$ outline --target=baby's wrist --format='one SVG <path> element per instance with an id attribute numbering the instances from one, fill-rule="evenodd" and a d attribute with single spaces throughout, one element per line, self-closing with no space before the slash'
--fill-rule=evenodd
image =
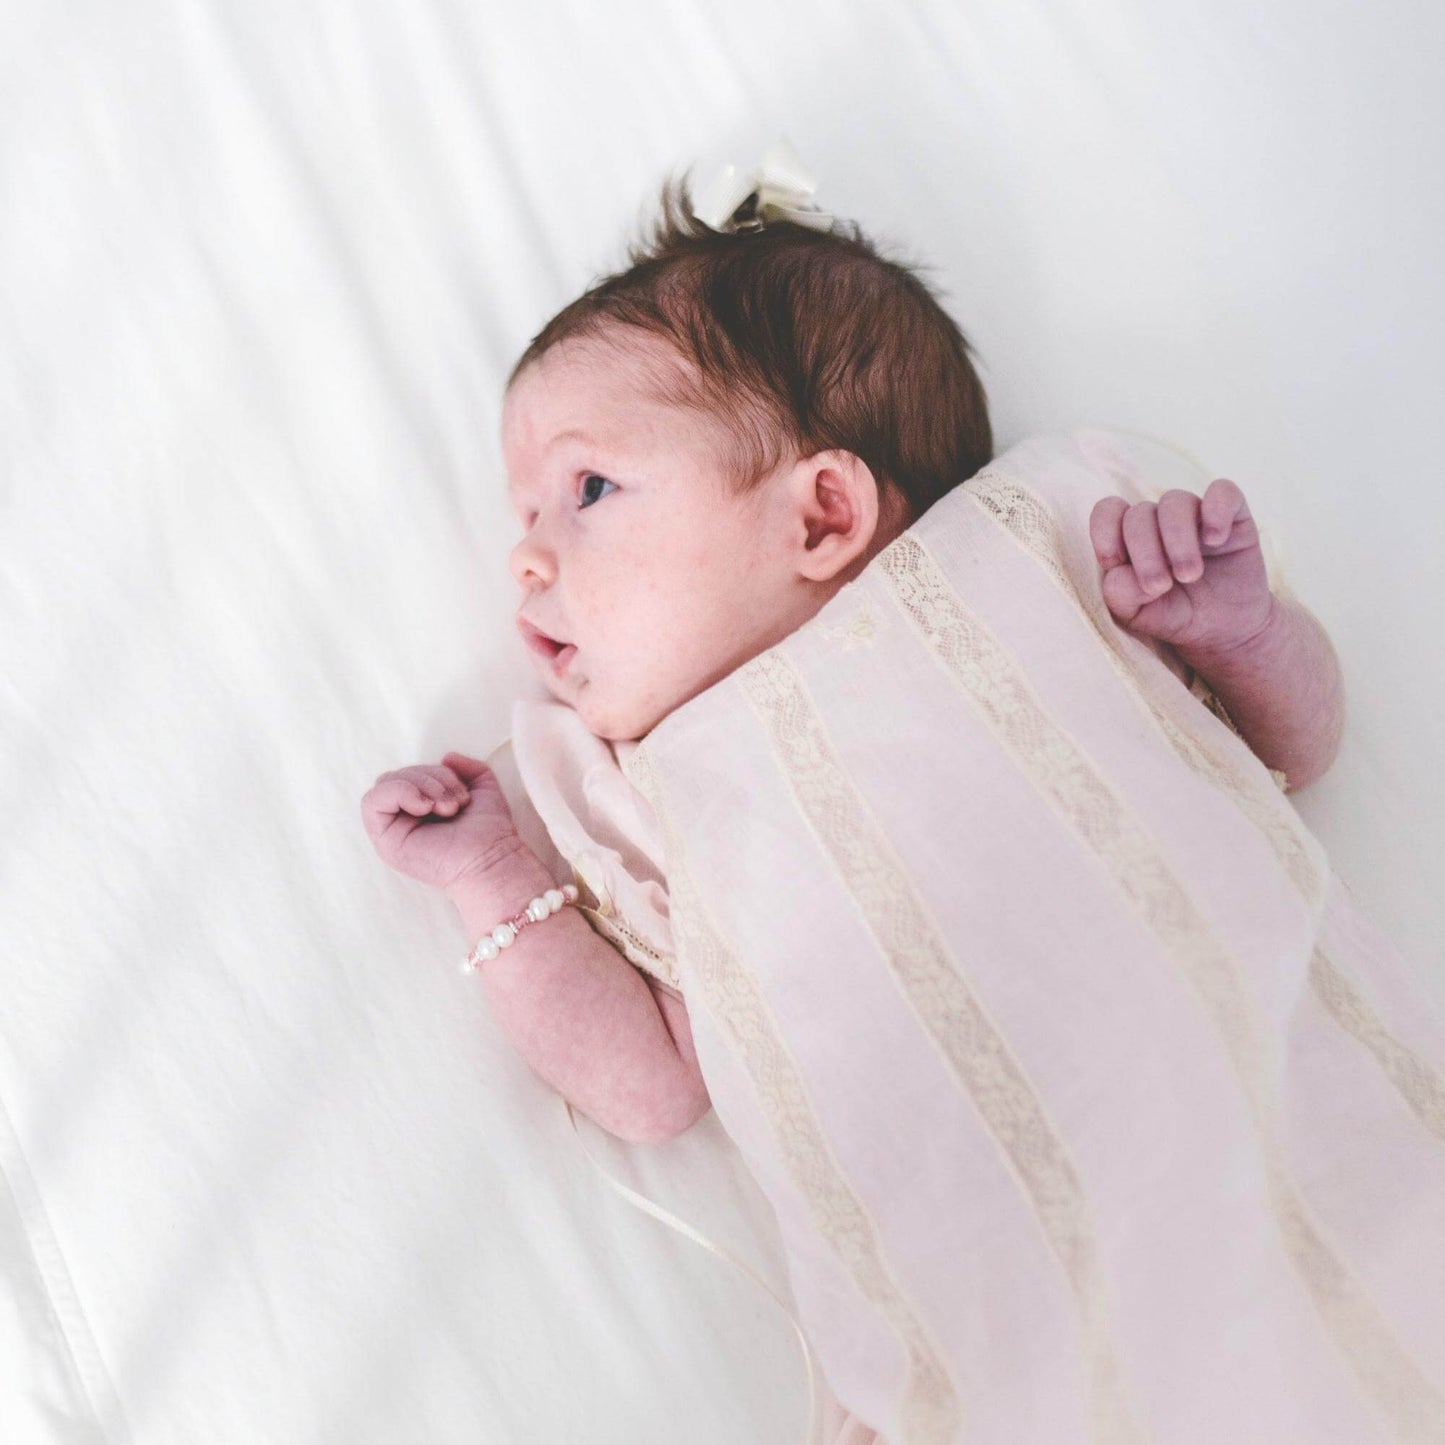
<path id="1" fill-rule="evenodd" d="M 474 916 L 487 931 L 497 922 L 526 908 L 530 901 L 550 888 L 561 887 L 531 848 L 518 839 L 503 850 L 487 855 L 446 887 L 445 892 L 470 924 Z"/>
<path id="2" fill-rule="evenodd" d="M 526 913 L 535 921 L 537 915 L 529 912 L 536 900 L 542 900 L 538 906 L 543 909 L 549 904 L 560 904 L 564 897 L 561 880 L 554 880 L 545 866 L 530 848 L 520 844 L 505 856 L 460 880 L 446 891 L 457 909 L 469 942 L 475 944 L 491 935 L 499 946 L 503 940 L 495 936 L 499 925 L 508 922 L 514 929 L 525 926 L 521 917 Z M 469 955 L 468 964 L 474 966 L 475 955 Z"/>
<path id="3" fill-rule="evenodd" d="M 1175 651 L 1187 665 L 1210 681 L 1222 671 L 1252 670 L 1257 666 L 1256 659 L 1275 653 L 1292 627 L 1287 605 L 1271 592 L 1265 622 L 1246 636 L 1226 643 L 1203 647 L 1176 646 Z"/>

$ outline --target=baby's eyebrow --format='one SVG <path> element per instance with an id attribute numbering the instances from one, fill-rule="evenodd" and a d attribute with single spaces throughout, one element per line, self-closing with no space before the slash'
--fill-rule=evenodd
<path id="1" fill-rule="evenodd" d="M 577 440 L 589 445 L 598 445 L 596 439 L 582 429 L 571 428 L 554 435 L 543 449 L 543 456 L 545 456 L 561 443 L 566 441 Z M 514 507 L 517 505 L 514 484 L 509 475 L 506 479 L 506 492 Z"/>
<path id="2" fill-rule="evenodd" d="M 583 430 L 573 428 L 559 433 L 551 439 L 544 450 L 544 454 L 560 443 L 567 440 L 580 440 L 589 444 L 595 444 L 595 439 Z"/>

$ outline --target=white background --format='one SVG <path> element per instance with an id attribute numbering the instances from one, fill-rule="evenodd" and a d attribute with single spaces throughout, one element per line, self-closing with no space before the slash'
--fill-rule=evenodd
<path id="1" fill-rule="evenodd" d="M 527 1072 L 453 963 L 466 942 L 446 900 L 384 869 L 359 827 L 358 798 L 382 770 L 500 744 L 514 695 L 540 692 L 514 633 L 497 420 L 509 364 L 555 309 L 618 264 L 665 172 L 755 161 L 785 133 L 821 182 L 817 201 L 919 263 L 978 350 L 1001 449 L 1030 432 L 1119 425 L 1173 441 L 1239 484 L 1281 546 L 1289 584 L 1334 638 L 1346 678 L 1349 730 L 1334 770 L 1294 800 L 1358 898 L 1445 998 L 1441 708 L 1442 194 L 1444 12 L 1423 3 L 959 3 L 526 6 L 177 0 L 8 4 L 0 22 L 0 628 L 5 956 L 0 1026 L 0 1183 L 0 1435 L 19 1441 L 796 1440 L 807 1386 L 787 1321 L 743 1276 L 616 1198 L 580 1154 L 556 1096 Z M 609 1166 L 783 1286 L 765 1211 L 712 1117 L 667 1147 L 634 1151 L 581 1126 Z"/>

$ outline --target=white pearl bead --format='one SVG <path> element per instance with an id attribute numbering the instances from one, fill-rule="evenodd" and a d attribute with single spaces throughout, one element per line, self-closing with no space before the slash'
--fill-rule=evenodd
<path id="1" fill-rule="evenodd" d="M 515 932 L 509 924 L 503 923 L 494 928 L 491 935 L 492 938 L 500 948 L 505 948 L 511 945 L 515 937 Z"/>
<path id="2" fill-rule="evenodd" d="M 576 902 L 579 895 L 576 885 L 570 883 L 563 885 L 562 891 L 567 902 Z"/>
<path id="3" fill-rule="evenodd" d="M 497 957 L 500 951 L 499 947 L 492 937 L 488 936 L 477 943 L 475 950 L 478 957 L 485 961 Z"/>
<path id="4" fill-rule="evenodd" d="M 550 887 L 543 895 L 552 913 L 556 912 L 564 905 L 565 899 L 560 889 Z"/>
<path id="5" fill-rule="evenodd" d="M 475 965 L 470 955 L 459 964 L 459 971 L 464 974 L 469 974 L 475 972 Z"/>

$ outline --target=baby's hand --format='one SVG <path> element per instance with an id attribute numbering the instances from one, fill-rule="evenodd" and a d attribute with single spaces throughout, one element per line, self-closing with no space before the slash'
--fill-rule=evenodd
<path id="1" fill-rule="evenodd" d="M 417 765 L 382 774 L 362 799 L 362 821 L 381 859 L 409 877 L 446 890 L 485 869 L 514 849 L 523 846 L 504 796 L 494 774 L 485 763 L 459 753 L 447 753 L 441 766 Z"/>
<path id="2" fill-rule="evenodd" d="M 1229 650 L 1261 633 L 1275 609 L 1256 527 L 1240 487 L 1222 478 L 1211 481 L 1203 497 L 1178 489 L 1165 492 L 1157 503 L 1148 500 L 1131 505 L 1119 495 L 1102 498 L 1090 512 L 1090 536 L 1096 555 L 1103 567 L 1102 592 L 1111 613 L 1129 632 L 1165 641 L 1182 653 L 1198 657 Z"/>

